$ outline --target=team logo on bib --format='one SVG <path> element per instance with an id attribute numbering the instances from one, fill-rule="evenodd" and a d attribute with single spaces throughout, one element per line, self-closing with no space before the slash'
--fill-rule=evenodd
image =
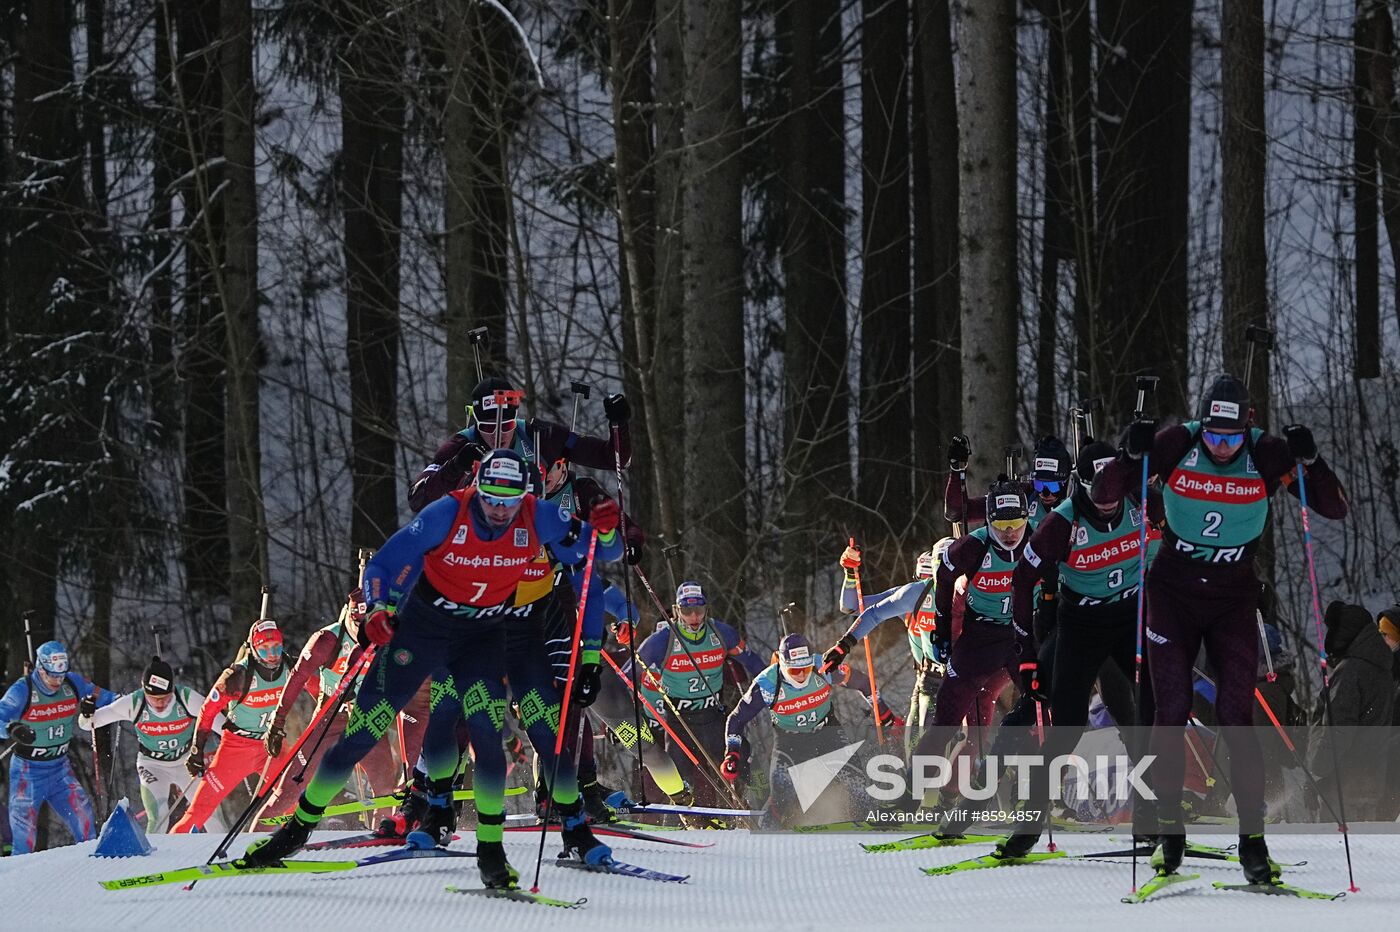
<path id="1" fill-rule="evenodd" d="M 1075 535 L 1075 543 L 1079 545 L 1084 545 L 1088 543 L 1088 533 L 1087 528 L 1081 526 L 1076 528 Z"/>
<path id="2" fill-rule="evenodd" d="M 529 531 L 525 528 L 515 528 L 513 536 L 513 543 L 515 547 L 524 547 L 528 546 L 529 540 Z"/>
<path id="3" fill-rule="evenodd" d="M 1140 509 L 1135 508 L 1129 510 L 1129 515 L 1131 523 L 1135 527 L 1140 525 L 1141 521 L 1141 513 Z"/>
<path id="4" fill-rule="evenodd" d="M 992 556 L 990 551 L 984 556 L 982 564 L 982 569 L 987 569 L 991 568 L 992 564 Z"/>
<path id="5" fill-rule="evenodd" d="M 1182 462 L 1182 465 L 1188 467 L 1193 467 L 1197 465 L 1199 457 L 1199 449 L 1193 448 Z"/>
<path id="6" fill-rule="evenodd" d="M 462 544 L 467 541 L 468 531 L 468 526 L 465 524 L 461 524 L 458 528 L 453 538 L 453 544 Z"/>

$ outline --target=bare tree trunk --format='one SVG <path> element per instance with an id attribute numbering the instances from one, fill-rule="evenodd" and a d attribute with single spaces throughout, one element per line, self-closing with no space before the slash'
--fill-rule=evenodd
<path id="1" fill-rule="evenodd" d="M 149 334 L 153 389 L 152 408 L 164 438 L 173 438 L 178 428 L 180 416 L 176 397 L 174 339 L 174 276 L 170 260 L 175 248 L 172 229 L 173 219 L 171 187 L 175 179 L 175 166 L 179 161 L 179 123 L 174 91 L 175 74 L 172 59 L 172 38 L 175 32 L 174 14 L 170 0 L 159 0 L 154 11 L 154 84 L 155 115 L 153 121 L 150 228 L 153 241 L 152 263 L 156 270 L 150 279 L 150 315 Z"/>
<path id="2" fill-rule="evenodd" d="M 624 380 L 636 401 L 631 428 L 633 446 L 632 507 L 644 504 L 652 513 L 642 517 L 655 530 L 661 511 L 659 496 L 665 497 L 664 511 L 673 515 L 672 489 L 654 482 L 656 476 L 670 474 L 671 451 L 665 442 L 653 443 L 653 425 L 660 423 L 660 387 L 656 384 L 658 343 L 657 252 L 655 168 L 652 138 L 654 105 L 648 40 L 655 5 L 653 0 L 609 0 L 609 37 L 618 203 L 626 285 L 624 323 L 630 351 L 623 356 Z M 637 477 L 645 482 L 644 491 L 636 485 Z"/>
<path id="3" fill-rule="evenodd" d="M 509 284 L 507 251 L 511 221 L 506 158 L 512 126 L 507 108 L 510 97 L 510 58 L 514 40 L 497 17 L 484 14 L 484 5 L 473 0 L 446 0 L 444 39 L 448 86 L 443 121 L 445 168 L 445 257 L 447 366 L 447 423 L 461 423 L 476 377 L 472 349 L 465 334 L 475 327 L 486 326 L 491 344 L 483 349 L 482 364 L 485 375 L 506 375 Z"/>
<path id="4" fill-rule="evenodd" d="M 1088 0 L 1056 0 L 1057 21 L 1064 63 L 1063 99 L 1058 107 L 1062 120 L 1068 121 L 1062 137 L 1065 145 L 1064 190 L 1068 228 L 1075 272 L 1074 320 L 1075 344 L 1075 389 L 1081 399 L 1089 397 L 1096 380 L 1092 377 L 1095 313 L 1101 280 L 1100 259 L 1097 243 L 1094 174 L 1092 42 L 1092 19 Z"/>
<path id="5" fill-rule="evenodd" d="M 358 30 L 356 20 L 341 24 L 351 37 L 339 61 L 342 105 L 342 200 L 347 301 L 347 342 L 351 396 L 351 469 L 352 483 L 351 548 L 379 546 L 399 525 L 395 462 L 398 432 L 399 309 L 404 107 L 403 41 L 395 29 Z M 361 21 L 368 20 L 369 7 L 363 7 Z"/>
<path id="6" fill-rule="evenodd" d="M 924 522 L 918 529 L 930 539 L 943 534 L 942 481 L 945 471 L 944 449 L 949 437 L 962 429 L 961 310 L 960 306 L 958 118 L 949 0 L 914 0 L 916 81 L 914 99 L 915 152 L 913 181 L 915 197 L 915 266 L 913 407 L 917 510 Z"/>
<path id="7" fill-rule="evenodd" d="M 1374 0 L 1357 0 L 1355 20 L 1353 26 L 1353 133 L 1356 331 L 1355 336 L 1355 377 L 1360 378 L 1378 378 L 1380 374 L 1380 354 L 1381 346 L 1378 242 L 1376 108 L 1372 101 L 1370 79 L 1372 52 L 1370 44 L 1373 28 L 1370 11 Z"/>
<path id="8" fill-rule="evenodd" d="M 1099 235 L 1104 260 L 1094 352 L 1099 356 L 1097 393 L 1105 395 L 1110 417 L 1132 409 L 1135 376 L 1152 372 L 1161 377 L 1156 400 L 1161 411 L 1184 412 L 1189 404 L 1187 342 L 1189 313 L 1187 268 L 1189 185 L 1191 28 L 1193 0 L 1168 0 L 1147 4 L 1129 0 L 1103 0 L 1098 4 L 1099 32 L 1106 59 L 1100 72 L 1099 99 L 1100 160 L 1098 193 Z"/>
<path id="9" fill-rule="evenodd" d="M 227 337 L 228 384 L 226 450 L 230 558 L 231 639 L 235 644 L 243 639 L 247 618 L 256 610 L 261 585 L 267 578 L 267 546 L 261 482 L 260 413 L 260 366 L 263 358 L 258 315 L 258 220 L 254 126 L 255 96 L 252 69 L 252 0 L 222 0 L 220 56 L 223 100 L 222 130 L 226 184 L 222 196 L 225 206 L 224 252 L 222 274 L 223 316 Z"/>
<path id="10" fill-rule="evenodd" d="M 1046 59 L 1044 175 L 1042 242 L 1037 321 L 1035 435 L 1039 437 L 1058 433 L 1056 334 L 1059 304 L 1059 273 L 1061 260 L 1074 258 L 1068 225 L 1072 204 L 1069 199 L 1070 148 L 1066 134 L 1073 131 L 1072 119 L 1067 122 L 1064 108 L 1070 99 L 1066 91 L 1068 74 L 1065 33 L 1057 3 L 1047 17 L 1048 47 Z"/>
<path id="11" fill-rule="evenodd" d="M 716 614 L 738 621 L 743 557 L 746 551 L 746 389 L 741 199 L 742 171 L 739 156 L 743 126 L 740 72 L 742 41 L 739 0 L 685 0 L 686 121 L 683 190 L 684 227 L 683 278 L 687 314 L 685 318 L 686 540 L 691 575 L 700 575 L 712 583 L 719 597 Z"/>
<path id="12" fill-rule="evenodd" d="M 1270 354 L 1256 352 L 1251 373 L 1245 371 L 1247 355 L 1246 328 L 1252 324 L 1270 325 L 1273 316 L 1268 302 L 1267 257 L 1265 245 L 1265 147 L 1263 62 L 1264 54 L 1263 0 L 1222 0 L 1222 87 L 1223 113 L 1221 139 L 1222 174 L 1221 249 L 1223 316 L 1223 355 L 1226 371 L 1240 373 L 1250 386 L 1257 424 L 1268 424 Z"/>
<path id="13" fill-rule="evenodd" d="M 962 365 L 965 424 L 977 440 L 970 468 L 979 485 L 1002 470 L 1001 446 L 1016 439 L 1016 403 L 1018 372 L 1015 340 L 1018 297 L 1016 266 L 1016 144 L 1017 122 L 1015 78 L 1015 0 L 965 0 L 963 5 L 959 70 L 959 109 L 961 188 Z"/>
<path id="14" fill-rule="evenodd" d="M 1377 0 L 1361 0 L 1357 18 L 1364 21 L 1368 28 L 1364 30 L 1368 62 L 1369 104 L 1375 108 L 1374 131 L 1376 158 L 1381 170 L 1381 206 L 1393 266 L 1400 269 L 1400 110 L 1396 102 L 1395 67 L 1395 42 L 1393 22 L 1387 6 Z M 1400 276 L 1397 276 L 1397 294 L 1400 294 Z"/>
<path id="15" fill-rule="evenodd" d="M 685 332 L 684 322 L 686 311 L 682 271 L 684 218 L 683 184 L 685 103 L 684 0 L 656 0 L 654 41 L 656 62 L 655 77 L 656 290 L 655 353 L 650 362 L 656 416 L 646 422 L 652 450 L 685 451 L 687 424 L 684 414 Z M 679 542 L 687 511 L 683 453 L 653 459 L 660 535 L 670 544 Z"/>
<path id="16" fill-rule="evenodd" d="M 31 190 L 22 198 L 10 197 L 7 208 L 9 274 L 5 281 L 8 335 L 37 351 L 25 376 L 39 385 L 68 375 L 45 345 L 69 337 L 82 318 L 85 289 L 83 218 L 86 205 L 83 190 L 84 145 L 79 127 L 72 40 L 72 17 L 70 4 L 28 0 L 9 13 L 14 17 L 13 66 L 13 162 L 5 170 L 19 172 Z M 10 507 L 0 551 L 16 603 L 5 623 L 12 628 L 10 640 L 23 654 L 22 612 L 34 610 L 33 635 L 35 646 L 55 636 L 57 582 L 65 516 L 46 503 L 48 489 L 21 487 L 17 492 L 40 496 L 22 509 Z M 19 463 L 6 463 L 6 493 L 15 495 L 14 483 L 24 481 L 11 466 L 80 462 L 83 456 L 74 449 L 88 442 L 86 438 L 63 435 L 44 422 L 70 423 L 66 396 L 27 398 L 27 406 L 44 406 L 37 411 L 16 411 L 12 400 L 6 423 L 21 415 L 24 437 L 5 436 L 5 455 L 19 457 Z M 7 342 L 7 355 L 16 350 Z"/>
<path id="17" fill-rule="evenodd" d="M 861 338 L 858 499 L 866 517 L 867 536 L 899 550 L 912 518 L 911 367 L 911 235 L 908 120 L 909 14 L 907 4 L 876 0 L 862 0 L 861 89 L 862 238 L 863 274 L 860 302 Z M 876 562 L 895 556 L 874 554 Z"/>
<path id="18" fill-rule="evenodd" d="M 851 490 L 850 473 L 844 215 L 844 109 L 841 63 L 841 6 L 838 0 L 793 0 L 779 10 L 775 37 L 784 65 L 785 114 L 779 130 L 780 150 L 788 154 L 780 168 L 784 190 L 783 278 L 785 283 L 784 406 L 785 415 L 783 553 L 784 601 L 805 602 L 805 582 L 814 570 L 813 554 L 826 554 L 843 525 Z"/>
<path id="19" fill-rule="evenodd" d="M 219 314 L 214 268 L 224 222 L 224 199 L 208 200 L 224 173 L 215 162 L 223 154 L 219 123 L 221 92 L 215 45 L 219 31 L 219 0 L 194 0 L 176 5 L 178 40 L 176 87 L 181 144 L 180 185 L 185 278 L 181 312 L 183 337 L 177 372 L 184 387 L 182 552 L 191 604 L 206 605 L 212 600 L 229 594 L 230 538 L 226 506 L 225 417 L 225 367 L 227 333 Z"/>

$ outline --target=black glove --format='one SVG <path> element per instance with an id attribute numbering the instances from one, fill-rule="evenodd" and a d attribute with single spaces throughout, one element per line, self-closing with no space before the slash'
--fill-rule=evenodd
<path id="1" fill-rule="evenodd" d="M 1156 431 L 1157 423 L 1155 419 L 1138 418 L 1129 424 L 1124 436 L 1123 447 L 1126 453 L 1133 459 L 1139 459 L 1151 450 Z"/>
<path id="2" fill-rule="evenodd" d="M 1019 668 L 1023 693 L 1030 696 L 1035 700 L 1044 703 L 1047 699 L 1038 672 L 1038 664 L 1034 659 L 1020 664 Z"/>
<path id="3" fill-rule="evenodd" d="M 951 623 L 946 619 L 939 617 L 935 623 L 935 629 L 932 635 L 932 640 L 934 656 L 934 663 L 941 668 L 946 667 L 951 653 Z"/>
<path id="4" fill-rule="evenodd" d="M 822 655 L 824 663 L 823 668 L 824 672 L 838 667 L 844 660 L 857 641 L 850 635 L 844 634 L 835 645 Z"/>
<path id="5" fill-rule="evenodd" d="M 951 469 L 955 472 L 965 470 L 971 455 L 970 442 L 966 435 L 958 434 L 952 437 L 947 449 L 948 462 Z"/>
<path id="6" fill-rule="evenodd" d="M 630 405 L 623 393 L 615 393 L 605 397 L 603 403 L 604 411 L 610 425 L 622 426 L 630 420 Z"/>
<path id="7" fill-rule="evenodd" d="M 96 694 L 94 693 L 80 699 L 78 706 L 78 712 L 81 717 L 92 717 L 97 709 L 96 700 Z"/>
<path id="8" fill-rule="evenodd" d="M 591 706 L 596 699 L 601 689 L 601 665 L 594 663 L 582 664 L 575 677 L 573 701 L 579 708 L 586 708 Z"/>
<path id="9" fill-rule="evenodd" d="M 1318 456 L 1318 452 L 1315 440 L 1309 428 L 1296 424 L 1285 427 L 1283 432 L 1288 444 L 1289 450 L 1294 459 L 1300 461 L 1306 465 L 1310 465 L 1315 462 Z"/>
<path id="10" fill-rule="evenodd" d="M 192 747 L 186 762 L 186 768 L 192 777 L 197 777 L 202 775 L 205 771 L 205 761 L 204 754 L 201 748 L 197 746 Z"/>
<path id="11" fill-rule="evenodd" d="M 22 722 L 15 722 L 9 726 L 9 737 L 18 743 L 24 745 L 31 745 L 36 739 L 36 733 L 32 727 Z"/>
<path id="12" fill-rule="evenodd" d="M 464 475 L 472 470 L 473 466 L 489 453 L 491 448 L 479 440 L 465 442 L 449 462 L 449 467 L 460 474 Z"/>
<path id="13" fill-rule="evenodd" d="M 270 726 L 264 737 L 263 744 L 265 750 L 270 758 L 276 758 L 280 756 L 285 735 L 285 731 L 279 726 L 274 724 Z"/>
<path id="14" fill-rule="evenodd" d="M 634 566 L 640 563 L 643 556 L 643 546 L 636 541 L 630 540 L 625 543 L 624 552 L 624 559 L 627 565 Z"/>

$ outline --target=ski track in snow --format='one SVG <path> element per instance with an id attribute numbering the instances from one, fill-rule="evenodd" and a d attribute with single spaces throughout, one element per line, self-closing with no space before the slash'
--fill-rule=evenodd
<path id="1" fill-rule="evenodd" d="M 1110 922 L 1140 929 L 1226 928 L 1317 929 L 1320 923 L 1387 928 L 1400 913 L 1400 895 L 1388 867 L 1400 854 L 1400 837 L 1353 833 L 1352 848 L 1360 892 L 1333 903 L 1212 890 L 1210 881 L 1243 882 L 1238 866 L 1188 859 L 1186 867 L 1202 877 L 1142 905 L 1119 904 L 1130 887 L 1130 863 L 1063 861 L 937 877 L 924 876 L 919 869 L 986 853 L 986 844 L 899 853 L 866 854 L 858 842 L 903 837 L 892 834 L 773 835 L 738 831 L 678 833 L 717 845 L 709 849 L 684 849 L 624 839 L 608 839 L 618 859 L 692 877 L 683 885 L 542 867 L 540 893 L 557 898 L 590 900 L 580 910 L 565 910 L 447 893 L 445 885 L 480 886 L 474 861 L 459 859 L 405 861 L 342 874 L 257 876 L 206 881 L 187 893 L 177 885 L 107 892 L 96 882 L 203 863 L 215 842 L 208 836 L 151 836 L 156 851 L 142 858 L 96 859 L 89 856 L 95 842 L 0 861 L 0 925 L 7 929 L 84 930 L 149 929 L 161 916 L 183 929 L 233 929 L 261 919 L 298 932 L 384 928 L 437 929 L 603 929 L 707 928 L 760 930 L 853 928 L 910 929 L 965 922 L 976 928 L 1097 928 Z M 1270 835 L 1273 857 L 1310 864 L 1285 870 L 1285 880 L 1310 889 L 1335 892 L 1347 887 L 1341 837 L 1333 835 Z M 533 867 L 537 835 L 507 835 L 507 850 L 527 889 Z M 1121 847 L 1103 835 L 1065 835 L 1056 841 L 1073 854 Z M 351 856 L 345 851 L 317 851 L 301 856 L 332 861 Z M 1199 835 L 1204 843 L 1230 844 L 1232 837 Z M 557 834 L 545 848 L 547 860 L 556 852 Z M 1150 874 L 1144 859 L 1138 863 L 1140 882 Z M 471 849 L 469 833 L 453 847 Z M 24 919 L 42 909 L 43 922 Z"/>

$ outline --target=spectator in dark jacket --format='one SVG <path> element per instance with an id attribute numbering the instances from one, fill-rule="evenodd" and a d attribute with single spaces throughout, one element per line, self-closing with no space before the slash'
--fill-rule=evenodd
<path id="1" fill-rule="evenodd" d="M 1395 682 L 1392 673 L 1392 655 L 1375 621 L 1364 607 L 1336 601 L 1329 605 L 1324 617 L 1326 632 L 1324 644 L 1330 666 L 1330 728 L 1324 722 L 1326 707 L 1320 698 L 1313 714 L 1308 765 L 1321 790 L 1337 812 L 1337 774 L 1344 774 L 1348 819 L 1373 820 L 1386 793 L 1384 768 L 1376 766 L 1377 742 L 1367 739 L 1364 729 L 1374 727 L 1377 741 L 1386 733 L 1378 729 L 1390 725 L 1395 702 Z"/>

